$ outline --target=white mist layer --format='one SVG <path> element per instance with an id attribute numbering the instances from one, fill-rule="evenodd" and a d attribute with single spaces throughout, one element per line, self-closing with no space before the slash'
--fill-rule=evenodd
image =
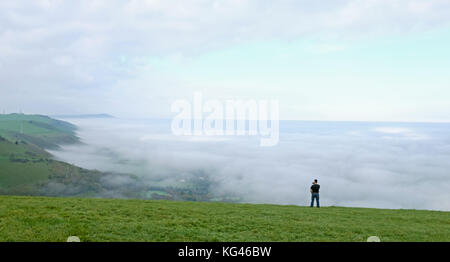
<path id="1" fill-rule="evenodd" d="M 51 151 L 57 158 L 86 168 L 107 171 L 131 173 L 138 175 L 151 184 L 153 180 L 166 185 L 176 185 L 186 176 L 205 176 L 213 182 L 212 193 L 236 195 L 242 198 L 244 202 L 304 205 L 308 205 L 310 200 L 309 188 L 313 179 L 318 179 L 321 186 L 321 205 L 384 208 L 450 210 L 450 124 L 363 123 L 282 121 L 280 125 L 280 143 L 273 147 L 259 147 L 259 137 L 234 136 L 216 137 L 175 137 L 170 132 L 170 121 L 160 120 L 150 120 L 144 121 L 112 119 L 68 119 L 79 127 L 78 133 L 84 145 L 64 146 L 60 151 Z"/>

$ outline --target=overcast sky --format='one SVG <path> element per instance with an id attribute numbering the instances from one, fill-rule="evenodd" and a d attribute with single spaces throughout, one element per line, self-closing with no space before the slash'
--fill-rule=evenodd
<path id="1" fill-rule="evenodd" d="M 0 1 L 0 109 L 12 112 L 22 110 L 26 113 L 59 114 L 108 113 L 119 116 L 150 117 L 171 117 L 170 103 L 179 98 L 192 99 L 193 91 L 202 91 L 206 99 L 241 98 L 279 100 L 281 119 L 399 121 L 450 121 L 450 0 L 397 0 L 275 1 L 228 0 L 224 1 L 186 0 L 181 1 L 157 0 L 124 1 L 114 0 L 61 1 L 44 0 L 22 1 Z"/>

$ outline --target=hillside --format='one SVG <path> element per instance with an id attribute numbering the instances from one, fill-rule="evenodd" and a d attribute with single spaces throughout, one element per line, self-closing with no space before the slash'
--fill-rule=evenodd
<path id="1" fill-rule="evenodd" d="M 45 149 L 52 148 L 58 148 L 60 144 L 78 143 L 79 139 L 75 134 L 76 127 L 69 123 L 44 116 L 38 115 L 12 114 L 8 115 L 0 115 L 0 195 L 31 195 L 56 196 L 103 197 L 139 197 L 142 190 L 136 177 L 131 175 L 107 173 L 94 170 L 88 170 L 60 161 L 55 160 Z M 114 178 L 118 176 L 122 177 L 130 182 L 126 186 L 118 187 L 107 183 L 108 178 Z"/>
<path id="2" fill-rule="evenodd" d="M 0 195 L 32 195 L 55 196 L 64 196 L 109 197 L 113 195 L 123 197 L 140 197 L 136 192 L 139 183 L 136 177 L 124 174 L 115 174 L 85 169 L 60 161 L 54 160 L 49 153 L 38 147 L 23 141 L 13 143 L 0 136 Z M 105 180 L 110 177 L 115 177 L 121 176 L 135 182 L 136 187 L 130 186 L 120 188 L 108 185 Z"/>
<path id="3" fill-rule="evenodd" d="M 75 134 L 76 127 L 70 123 L 54 119 L 41 115 L 9 114 L 7 115 L 0 115 L 0 136 L 1 136 L 11 141 L 23 141 L 47 149 L 56 149 L 61 144 L 75 143 L 80 141 L 79 139 Z"/>
<path id="4" fill-rule="evenodd" d="M 20 195 L 96 197 L 158 199 L 204 201 L 212 200 L 233 201 L 225 197 L 219 198 L 210 195 L 208 190 L 209 184 L 201 179 L 194 179 L 187 181 L 183 187 L 163 186 L 143 181 L 133 174 L 126 174 L 84 169 L 55 159 L 45 149 L 58 149 L 60 145 L 80 143 L 79 139 L 76 135 L 76 126 L 67 122 L 40 115 L 9 114 L 0 116 L 0 195 Z"/>
<path id="5" fill-rule="evenodd" d="M 10 197 L 0 196 L 0 241 L 66 241 L 67 237 L 73 235 L 79 236 L 82 241 L 309 241 L 365 241 L 370 236 L 378 236 L 383 241 L 450 241 L 450 212 L 405 210 L 391 210 L 335 207 L 314 208 L 293 206 L 261 205 L 244 204 L 139 200 L 56 198 L 34 197 Z"/>

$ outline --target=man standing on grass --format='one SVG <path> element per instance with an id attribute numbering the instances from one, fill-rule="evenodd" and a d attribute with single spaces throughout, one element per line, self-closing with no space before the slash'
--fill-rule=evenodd
<path id="1" fill-rule="evenodd" d="M 312 195 L 311 198 L 311 203 L 310 207 L 313 207 L 314 205 L 314 199 L 316 199 L 318 209 L 319 207 L 320 209 L 319 198 L 319 192 L 320 186 L 317 179 L 315 179 L 312 186 L 311 185 L 310 191 Z"/>

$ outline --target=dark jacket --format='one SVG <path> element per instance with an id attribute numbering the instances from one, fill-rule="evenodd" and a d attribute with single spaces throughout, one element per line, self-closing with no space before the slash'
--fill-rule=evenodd
<path id="1" fill-rule="evenodd" d="M 312 193 L 319 193 L 320 185 L 318 184 L 313 184 L 311 187 Z"/>

